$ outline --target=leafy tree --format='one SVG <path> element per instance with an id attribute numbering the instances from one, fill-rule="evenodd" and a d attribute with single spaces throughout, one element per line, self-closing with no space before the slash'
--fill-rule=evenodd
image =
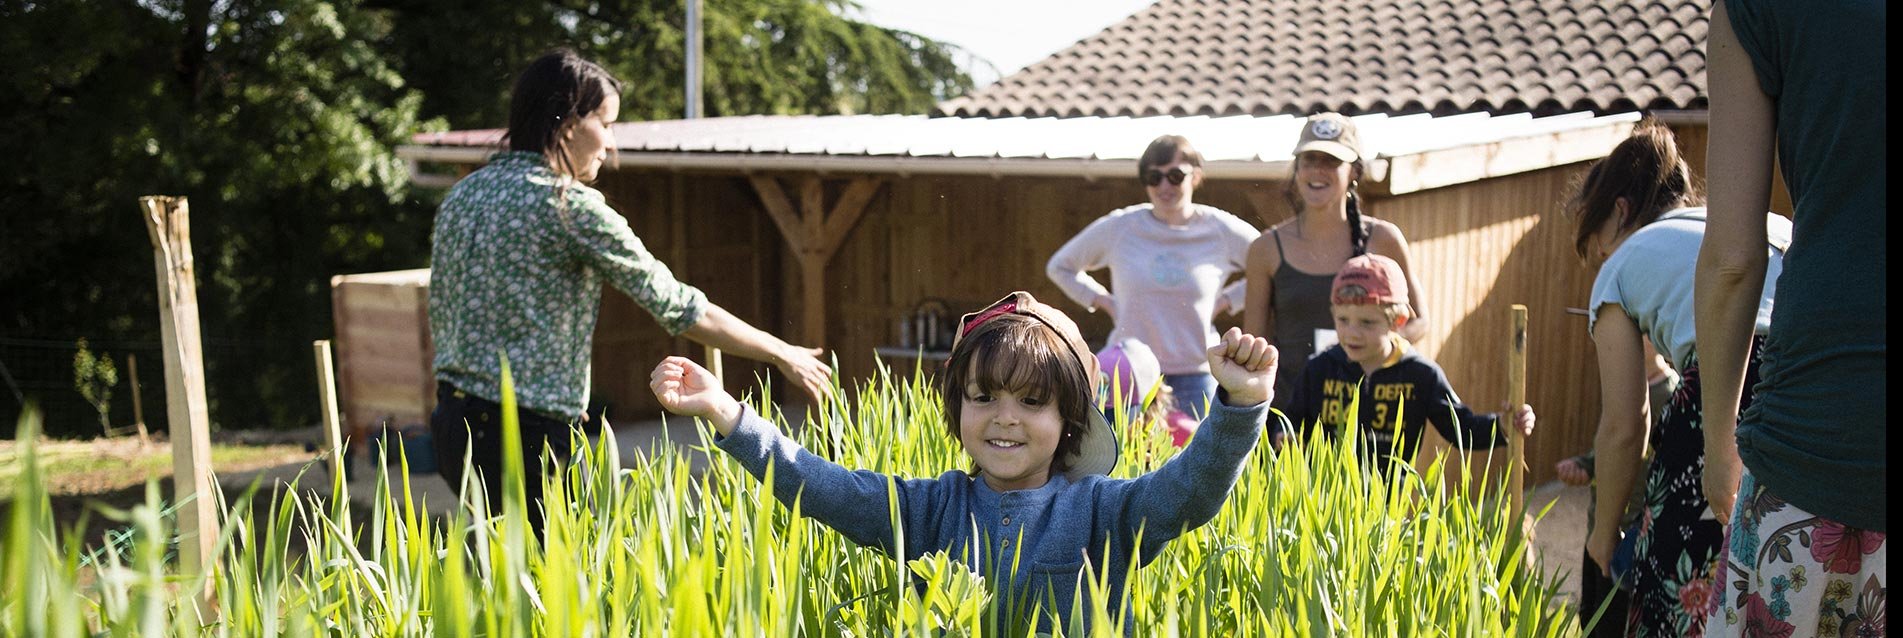
<path id="1" fill-rule="evenodd" d="M 685 0 L 547 0 L 535 2 L 432 0 L 375 0 L 376 5 L 390 10 L 394 25 L 389 43 L 406 75 L 425 93 L 425 112 L 444 117 L 456 128 L 500 127 L 506 124 L 507 94 L 515 74 L 533 58 L 551 48 L 564 45 L 605 66 L 625 83 L 622 118 L 633 120 L 674 119 L 684 112 Z M 854 4 L 846 0 L 705 0 L 703 4 L 703 109 L 705 116 L 813 113 L 917 113 L 972 88 L 971 78 L 957 62 L 961 49 L 914 34 L 841 17 Z"/>
<path id="2" fill-rule="evenodd" d="M 312 384 L 306 343 L 329 330 L 328 278 L 332 273 L 424 265 L 431 205 L 409 196 L 406 169 L 393 150 L 426 124 L 418 119 L 421 99 L 372 44 L 387 33 L 387 20 L 350 4 L 305 0 L 251 2 L 86 0 L 50 3 L 0 1 L 0 56 L 10 68 L 0 80 L 0 212 L 0 288 L 8 302 L 0 307 L 0 333 L 64 340 L 81 336 L 157 342 L 153 258 L 135 198 L 151 193 L 189 196 L 210 404 L 215 424 L 240 427 L 307 422 Z"/>
<path id="3" fill-rule="evenodd" d="M 626 82 L 624 118 L 673 118 L 682 112 L 683 0 L 526 1 L 380 0 L 0 0 L 0 149 L 0 331 L 0 335 L 66 341 L 82 336 L 136 343 L 158 342 L 153 260 L 135 200 L 150 193 L 189 196 L 208 390 L 214 428 L 310 422 L 314 395 L 307 343 L 330 334 L 330 275 L 425 266 L 436 192 L 410 190 L 406 167 L 393 150 L 419 131 L 503 125 L 510 81 L 522 66 L 546 49 L 567 45 L 604 64 Z M 951 45 L 838 17 L 848 0 L 705 0 L 706 114 L 916 112 L 971 87 Z M 52 422 L 49 434 L 77 434 L 74 425 Z M 76 399 L 47 396 L 48 413 Z M 16 420 L 0 413 L 0 430 Z"/>

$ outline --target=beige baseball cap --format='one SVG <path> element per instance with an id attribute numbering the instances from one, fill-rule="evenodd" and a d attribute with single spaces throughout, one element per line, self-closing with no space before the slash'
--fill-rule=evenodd
<path id="1" fill-rule="evenodd" d="M 1323 152 L 1344 162 L 1359 162 L 1362 158 L 1359 139 L 1353 122 L 1345 116 L 1331 111 L 1309 116 L 1304 124 L 1298 143 L 1292 152 L 1293 157 L 1309 151 Z"/>
<path id="2" fill-rule="evenodd" d="M 966 334 L 979 325 L 1000 314 L 1016 314 L 1032 317 L 1055 332 L 1064 340 L 1092 389 L 1092 394 L 1084 431 L 1080 435 L 1079 445 L 1066 473 L 1067 477 L 1074 481 L 1092 475 L 1107 475 L 1117 464 L 1119 446 L 1114 431 L 1096 403 L 1096 389 L 1102 386 L 1100 366 L 1096 356 L 1087 346 L 1076 324 L 1064 313 L 1037 300 L 1027 291 L 1015 291 L 980 311 L 965 314 L 960 320 L 954 339 L 953 350 L 957 351 Z"/>

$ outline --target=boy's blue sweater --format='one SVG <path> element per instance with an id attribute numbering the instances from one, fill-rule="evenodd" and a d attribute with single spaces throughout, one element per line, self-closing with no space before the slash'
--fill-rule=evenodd
<path id="1" fill-rule="evenodd" d="M 1057 473 L 1041 488 L 997 493 L 979 478 L 954 469 L 932 479 L 897 479 L 898 512 L 903 529 L 903 555 L 894 557 L 908 561 L 942 549 L 985 576 L 1001 600 L 1026 600 L 1021 610 L 1040 603 L 1039 631 L 1049 631 L 1053 612 L 1066 627 L 1087 563 L 1096 578 L 1107 574 L 1109 599 L 1099 602 L 1084 600 L 1082 610 L 1099 603 L 1115 615 L 1132 559 L 1140 566 L 1154 558 L 1166 542 L 1214 518 L 1258 440 L 1268 406 L 1228 407 L 1222 394 L 1187 447 L 1162 467 L 1134 480 L 1090 476 L 1074 482 Z M 747 408 L 732 433 L 716 442 L 754 476 L 763 478 L 770 463 L 774 466 L 773 494 L 784 504 L 800 498 L 802 513 L 828 525 L 856 543 L 894 554 L 895 536 L 888 506 L 887 476 L 867 470 L 851 470 L 811 454 Z M 1009 574 L 1010 588 L 1001 587 L 996 574 Z"/>

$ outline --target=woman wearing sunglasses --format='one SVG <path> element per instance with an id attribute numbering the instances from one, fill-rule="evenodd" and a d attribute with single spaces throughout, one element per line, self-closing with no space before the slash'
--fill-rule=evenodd
<path id="1" fill-rule="evenodd" d="M 1155 139 L 1138 160 L 1138 173 L 1150 201 L 1113 211 L 1098 219 L 1062 246 L 1047 263 L 1047 274 L 1069 298 L 1091 311 L 1108 312 L 1115 325 L 1109 344 L 1135 338 L 1150 347 L 1178 404 L 1200 420 L 1216 386 L 1203 353 L 1219 339 L 1211 320 L 1217 313 L 1230 314 L 1242 302 L 1242 282 L 1223 288 L 1228 278 L 1242 271 L 1249 244 L 1259 233 L 1252 225 L 1221 209 L 1193 203 L 1193 194 L 1202 181 L 1202 157 L 1183 136 L 1167 135 Z M 1111 287 L 1107 288 L 1088 272 L 1108 267 Z"/>
<path id="2" fill-rule="evenodd" d="M 1333 112 L 1311 115 L 1303 126 L 1283 194 L 1295 214 L 1255 238 L 1246 255 L 1247 292 L 1243 327 L 1248 333 L 1268 336 L 1283 355 L 1276 386 L 1277 410 L 1291 394 L 1308 358 L 1331 345 L 1334 324 L 1330 312 L 1330 291 L 1336 273 L 1347 260 L 1370 252 L 1394 259 L 1403 271 L 1413 314 L 1399 331 L 1409 341 L 1419 341 L 1426 333 L 1428 316 L 1418 278 L 1411 271 L 1408 243 L 1395 224 L 1362 216 L 1355 185 L 1366 172 L 1356 130 L 1349 118 Z"/>

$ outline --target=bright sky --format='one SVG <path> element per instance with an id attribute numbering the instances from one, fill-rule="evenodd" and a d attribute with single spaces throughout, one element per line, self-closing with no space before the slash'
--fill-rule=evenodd
<path id="1" fill-rule="evenodd" d="M 976 83 L 982 87 L 1071 45 L 1155 2 L 1150 0 L 857 0 L 863 10 L 863 18 L 874 24 L 911 31 L 927 37 L 956 44 L 997 66 L 996 74 L 980 63 L 967 65 Z"/>

